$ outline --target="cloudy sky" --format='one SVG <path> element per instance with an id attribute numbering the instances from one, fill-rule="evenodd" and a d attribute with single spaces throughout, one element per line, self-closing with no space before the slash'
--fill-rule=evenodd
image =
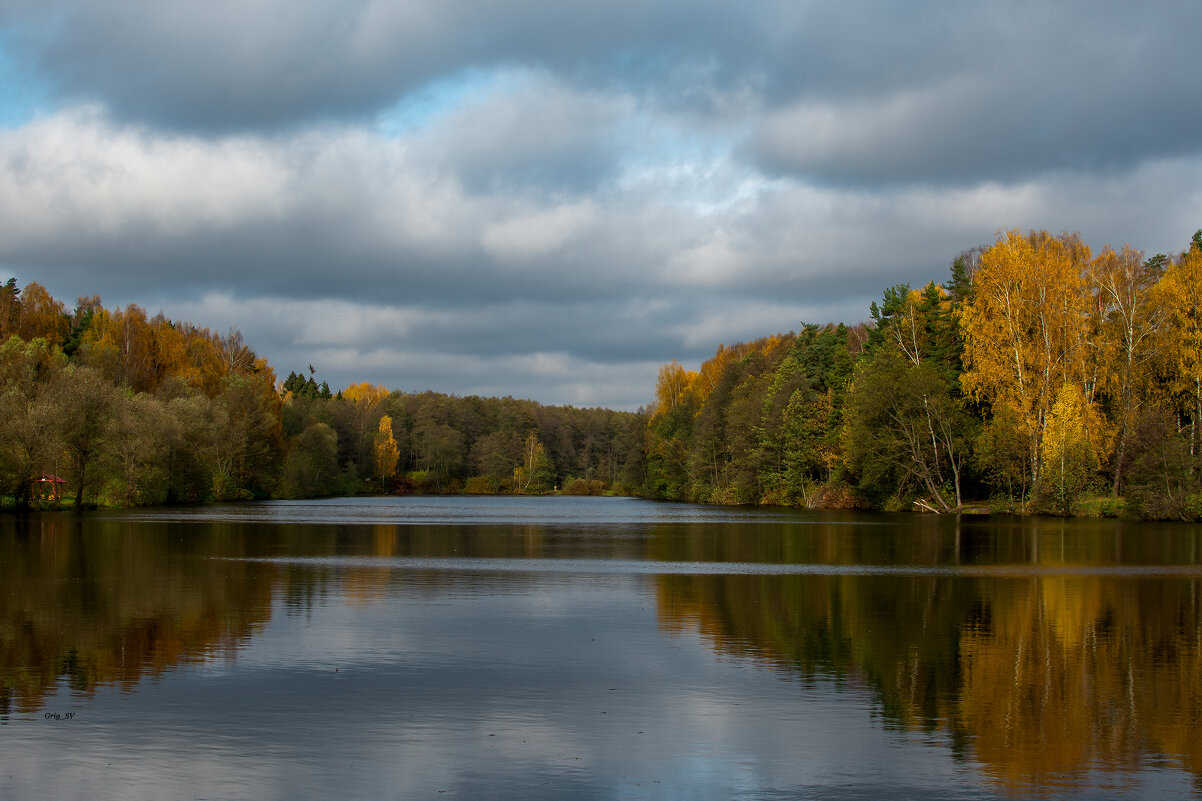
<path id="1" fill-rule="evenodd" d="M 1093 247 L 1128 243 L 1149 253 L 1180 251 L 1202 222 L 1202 5 L 1191 2 L 806 2 L 479 0 L 205 0 L 0 0 L 0 276 L 41 283 L 62 300 L 98 293 L 107 306 L 137 305 L 223 331 L 234 325 L 283 374 L 312 365 L 335 387 L 364 379 L 396 389 L 527 397 L 547 403 L 634 408 L 652 398 L 656 369 L 673 357 L 693 368 L 719 345 L 798 328 L 800 322 L 859 321 L 888 284 L 944 279 L 952 257 L 1010 227 L 1078 231 Z"/>

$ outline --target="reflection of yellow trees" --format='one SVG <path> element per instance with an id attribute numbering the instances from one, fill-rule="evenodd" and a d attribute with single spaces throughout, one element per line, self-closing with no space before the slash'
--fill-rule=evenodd
<path id="1" fill-rule="evenodd" d="M 1116 564 L 1116 554 L 1125 549 L 1128 563 L 1146 563 L 1158 554 L 1176 564 L 1195 545 L 1178 529 L 1175 543 L 1152 536 L 1139 546 L 1092 532 L 1052 529 L 999 542 L 987 563 L 1014 565 L 1011 575 L 661 575 L 657 580 L 659 614 L 665 630 L 697 630 L 719 651 L 798 671 L 804 676 L 830 675 L 847 682 L 865 681 L 878 692 L 886 717 L 906 727 L 943 729 L 957 736 L 999 785 L 1014 791 L 1080 781 L 1089 769 L 1129 772 L 1159 753 L 1202 776 L 1202 583 L 1196 577 L 1027 573 L 1022 565 Z M 891 551 L 887 537 L 870 546 L 851 544 L 859 538 L 826 536 L 819 530 L 790 546 L 788 537 L 730 539 L 706 536 L 700 528 L 694 535 L 674 538 L 657 557 L 759 562 L 754 552 L 791 551 L 795 557 L 775 561 L 843 565 L 857 547 Z M 899 564 L 922 565 L 921 553 L 949 555 L 952 549 L 920 534 Z M 860 550 L 860 564 L 883 564 Z"/>
<path id="2" fill-rule="evenodd" d="M 1106 614 L 1098 580 L 1057 578 L 1026 580 L 1003 612 L 996 604 L 989 629 L 967 629 L 960 643 L 963 662 L 962 687 L 957 720 L 973 737 L 976 755 L 994 778 L 1006 784 L 1043 783 L 1065 779 L 1097 763 L 1112 768 L 1134 768 L 1143 750 L 1136 717 L 1128 642 L 1115 642 L 1112 619 Z M 1118 627 L 1119 639 L 1127 640 L 1126 626 Z"/>
<path id="3" fill-rule="evenodd" d="M 0 710 L 32 711 L 65 679 L 74 691 L 88 693 L 105 684 L 133 687 L 142 677 L 158 675 L 184 662 L 231 651 L 269 618 L 272 582 L 263 578 L 263 565 L 167 555 L 170 542 L 158 532 L 112 524 L 90 527 L 85 533 L 74 519 L 62 518 L 37 518 L 22 530 L 20 523 L 0 529 L 0 648 Z"/>
<path id="4" fill-rule="evenodd" d="M 358 566 L 347 568 L 343 582 L 346 596 L 354 604 L 365 604 L 380 600 L 386 596 L 388 588 L 395 574 L 395 570 L 385 562 L 372 566 Z M 371 527 L 370 551 L 362 555 L 387 558 L 397 555 L 398 542 L 396 526 L 376 525 Z"/>
<path id="5" fill-rule="evenodd" d="M 973 735 L 977 756 L 999 780 L 1007 784 L 1043 783 L 1098 765 L 1113 769 L 1135 768 L 1150 751 L 1175 756 L 1194 773 L 1202 773 L 1202 652 L 1197 581 L 1192 579 L 1138 580 L 1076 576 L 1039 579 L 988 588 L 991 596 L 1010 599 L 1003 611 L 996 601 L 990 630 L 966 630 L 960 645 L 963 673 L 958 722 Z"/>

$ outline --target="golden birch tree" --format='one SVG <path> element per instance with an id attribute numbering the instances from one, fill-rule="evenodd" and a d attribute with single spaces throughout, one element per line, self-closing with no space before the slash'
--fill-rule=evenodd
<path id="1" fill-rule="evenodd" d="M 376 476 L 385 481 L 395 477 L 399 456 L 399 449 L 395 440 L 390 416 L 384 415 L 380 420 L 374 446 L 374 463 Z"/>
<path id="2" fill-rule="evenodd" d="M 1082 273 L 1091 256 L 1088 248 L 1076 236 L 1054 236 L 1045 231 L 1024 234 L 1011 229 L 983 254 L 973 280 L 974 296 L 963 312 L 966 372 L 962 380 L 963 389 L 976 400 L 1014 411 L 1025 445 L 1025 457 L 1031 486 L 1037 486 L 1042 472 L 1041 433 L 1062 386 L 1080 378 L 1081 329 L 1086 319 L 1088 297 Z"/>
<path id="3" fill-rule="evenodd" d="M 370 433 L 373 427 L 378 426 L 378 419 L 376 415 L 380 413 L 380 408 L 389 393 L 385 387 L 367 382 L 361 382 L 348 386 L 342 393 L 342 398 L 347 402 L 353 427 L 354 442 L 353 451 L 358 464 L 364 467 L 372 463 L 373 456 L 371 452 L 373 441 Z"/>
<path id="4" fill-rule="evenodd" d="M 1075 501 L 1087 487 L 1098 467 L 1095 444 L 1089 440 L 1091 431 L 1097 433 L 1099 426 L 1090 419 L 1095 414 L 1082 389 L 1074 384 L 1064 384 L 1048 416 L 1040 444 L 1041 455 L 1044 467 L 1041 495 L 1050 511 L 1065 516 L 1071 514 Z"/>
<path id="5" fill-rule="evenodd" d="M 523 494 L 548 490 L 554 479 L 554 468 L 545 450 L 536 433 L 531 431 L 524 442 L 523 449 L 522 463 L 515 468 L 514 477 L 515 493 Z"/>
<path id="6" fill-rule="evenodd" d="M 1148 393 L 1140 387 L 1147 385 L 1152 361 L 1157 353 L 1158 338 L 1164 323 L 1164 308 L 1153 291 L 1163 272 L 1163 256 L 1145 260 L 1138 250 L 1125 246 L 1119 253 L 1109 246 L 1090 264 L 1088 282 L 1093 295 L 1096 337 L 1093 342 L 1099 384 L 1110 398 L 1115 435 L 1112 494 L 1116 496 L 1122 491 L 1124 469 L 1130 437 Z"/>

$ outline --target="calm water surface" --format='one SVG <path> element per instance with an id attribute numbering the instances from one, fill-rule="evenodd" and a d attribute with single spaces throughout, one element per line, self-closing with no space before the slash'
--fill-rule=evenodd
<path id="1" fill-rule="evenodd" d="M 455 497 L 330 500 L 0 519 L 0 799 L 535 799 L 1202 798 L 1202 527 L 1091 521 L 962 519 L 733 509 L 611 499 Z"/>

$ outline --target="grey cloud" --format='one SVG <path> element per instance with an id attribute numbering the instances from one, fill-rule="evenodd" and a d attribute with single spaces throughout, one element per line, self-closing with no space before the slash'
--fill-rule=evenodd
<path id="1" fill-rule="evenodd" d="M 64 111 L 0 133 L 0 268 L 45 285 L 62 300 L 98 292 L 110 306 L 132 302 L 220 330 L 237 324 L 257 351 L 283 372 L 313 362 L 335 386 L 365 379 L 397 388 L 532 397 L 545 402 L 636 407 L 651 396 L 657 366 L 675 357 L 694 366 L 722 342 L 746 340 L 810 322 L 862 320 L 869 302 L 894 282 L 941 280 L 958 250 L 992 241 L 995 229 L 1016 226 L 1080 231 L 1092 245 L 1129 241 L 1152 252 L 1179 250 L 1198 225 L 1202 159 L 1158 157 L 1096 175 L 1064 169 L 1009 182 L 937 187 L 903 183 L 869 189 L 769 178 L 717 149 L 682 147 L 684 120 L 623 92 L 580 89 L 549 73 L 517 70 L 518 83 L 500 87 L 415 131 L 390 139 L 345 124 L 283 133 L 197 137 L 124 123 L 99 109 Z M 599 165 L 558 181 L 553 174 L 531 177 L 543 149 Z M 665 140 L 650 155 L 632 146 L 641 123 Z M 544 125 L 537 109 L 554 110 Z"/>
<path id="2" fill-rule="evenodd" d="M 810 53 L 835 56 L 836 63 L 862 54 L 881 76 L 864 74 L 852 64 L 822 70 L 816 90 L 808 90 L 804 79 L 796 90 L 768 107 L 748 143 L 746 154 L 765 170 L 835 185 L 876 186 L 893 183 L 969 184 L 991 180 L 1011 182 L 1054 170 L 1127 170 L 1149 159 L 1196 153 L 1202 146 L 1202 107 L 1188 100 L 1196 91 L 1202 57 L 1186 32 L 1202 28 L 1202 9 L 1189 4 L 1151 13 L 1143 6 L 1092 4 L 1045 5 L 1008 4 L 1004 11 L 978 6 L 956 8 L 960 19 L 944 25 L 936 13 L 916 9 L 916 16 L 888 35 L 876 30 L 870 43 L 851 30 Z M 803 75 L 813 56 L 799 56 Z"/>
<path id="3" fill-rule="evenodd" d="M 566 204 L 540 197 L 466 193 L 454 179 L 431 171 L 423 154 L 347 130 L 288 139 L 196 141 L 170 137 L 150 139 L 99 119 L 67 116 L 0 138 L 0 161 L 11 166 L 0 173 L 0 229 L 5 233 L 2 256 L 15 264 L 38 262 L 62 276 L 91 282 L 98 271 L 117 294 L 166 284 L 181 291 L 234 285 L 259 294 L 433 301 L 460 304 L 517 297 L 574 298 L 582 291 L 601 298 L 619 291 L 636 272 L 648 270 L 647 254 L 618 256 L 641 237 L 634 211 L 615 219 L 610 209 L 589 200 Z"/>
<path id="4" fill-rule="evenodd" d="M 1190 3 L 1147 7 L 1118 2 L 970 4 L 912 3 L 759 2 L 751 5 L 671 0 L 653 4 L 455 1 L 433 4 L 357 0 L 284 6 L 267 0 L 178 5 L 136 0 L 75 0 L 51 5 L 17 0 L 0 20 L 8 30 L 41 30 L 16 39 L 64 97 L 94 99 L 120 118 L 200 132 L 296 129 L 321 121 L 366 120 L 423 88 L 471 70 L 530 70 L 572 89 L 537 98 L 506 97 L 452 113 L 458 126 L 446 148 L 451 168 L 471 190 L 508 186 L 584 192 L 612 176 L 620 160 L 605 136 L 632 107 L 612 100 L 630 97 L 696 128 L 753 129 L 743 155 L 765 172 L 838 185 L 917 183 L 965 185 L 992 180 L 1010 182 L 1055 169 L 1130 169 L 1146 160 L 1196 152 L 1202 141 L 1202 105 L 1193 102 L 1202 61 L 1193 33 L 1202 28 L 1202 8 Z M 506 114 L 506 102 L 516 102 L 528 119 Z"/>
<path id="5" fill-rule="evenodd" d="M 890 183 L 973 184 L 986 180 L 1012 182 L 1050 171 L 1068 169 L 1084 173 L 1102 170 L 1127 171 L 1150 157 L 1170 157 L 1195 153 L 1202 149 L 1202 111 L 1183 107 L 1166 116 L 1161 110 L 1165 99 L 1140 96 L 1137 92 L 1119 100 L 1126 106 L 1120 110 L 1114 97 L 1079 95 L 1066 86 L 1058 99 L 1032 97 L 1027 85 L 988 86 L 960 82 L 928 91 L 901 95 L 875 104 L 801 105 L 768 115 L 750 143 L 749 154 L 763 169 L 835 185 L 877 186 Z M 1177 90 L 1187 92 L 1187 82 L 1174 75 Z"/>
<path id="6" fill-rule="evenodd" d="M 286 126 L 315 119 L 366 115 L 434 79 L 461 68 L 523 64 L 606 81 L 625 74 L 627 80 L 674 72 L 680 62 L 710 58 L 709 32 L 743 28 L 744 16 L 721 5 L 674 2 L 616 7 L 603 1 L 565 4 L 538 0 L 509 5 L 477 0 L 431 4 L 376 1 L 318 2 L 287 6 L 265 0 L 181 5 L 135 0 L 76 0 L 47 9 L 35 3 L 18 3 L 9 14 L 10 25 L 39 22 L 46 33 L 29 46 L 64 94 L 100 99 L 120 114 L 165 125 L 211 131 Z"/>
<path id="7" fill-rule="evenodd" d="M 633 101 L 620 95 L 573 91 L 544 74 L 518 72 L 488 93 L 483 100 L 455 110 L 415 137 L 416 161 L 432 163 L 462 181 L 469 192 L 528 190 L 579 193 L 594 190 L 613 174 L 623 153 L 612 131 L 632 112 Z"/>

